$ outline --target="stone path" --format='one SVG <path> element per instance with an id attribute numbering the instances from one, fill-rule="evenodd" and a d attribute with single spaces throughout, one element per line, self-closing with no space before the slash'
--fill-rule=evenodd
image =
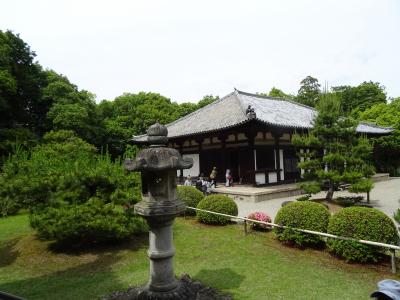
<path id="1" fill-rule="evenodd" d="M 387 214 L 388 216 L 393 217 L 393 213 L 400 207 L 400 177 L 392 178 L 387 181 L 383 181 L 375 183 L 375 186 L 371 193 L 371 203 L 373 206 Z M 235 200 L 239 209 L 239 216 L 245 217 L 252 212 L 259 211 L 267 213 L 274 220 L 275 217 L 278 211 L 281 207 L 282 202 L 290 200 L 293 201 L 300 196 L 292 196 L 294 197 L 279 198 L 255 203 L 237 200 Z M 336 196 L 356 195 L 345 191 L 334 192 Z M 325 197 L 325 193 L 319 193 L 313 197 L 316 198 L 321 198 Z"/>

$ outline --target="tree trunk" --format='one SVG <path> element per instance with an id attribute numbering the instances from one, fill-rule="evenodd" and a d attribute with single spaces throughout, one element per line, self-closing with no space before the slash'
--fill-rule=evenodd
<path id="1" fill-rule="evenodd" d="M 327 193 L 326 197 L 326 201 L 330 201 L 328 202 L 332 201 L 333 197 L 333 195 L 334 191 L 332 186 L 330 186 Z"/>
<path id="2" fill-rule="evenodd" d="M 367 194 L 367 202 L 369 205 L 370 201 L 370 191 L 368 191 Z"/>

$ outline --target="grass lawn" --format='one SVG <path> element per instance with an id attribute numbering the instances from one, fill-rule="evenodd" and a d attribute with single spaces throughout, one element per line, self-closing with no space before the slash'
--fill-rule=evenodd
<path id="1" fill-rule="evenodd" d="M 379 265 L 368 265 L 348 264 L 331 256 L 326 251 L 293 249 L 282 245 L 274 239 L 273 233 L 253 232 L 244 237 L 242 226 L 235 225 L 213 227 L 199 224 L 193 219 L 177 218 L 174 230 L 177 252 L 175 258 L 175 274 L 188 273 L 193 277 L 224 292 L 232 294 L 235 299 L 368 299 L 370 293 L 375 289 L 377 281 L 387 278 L 400 279 L 389 273 L 389 264 Z M 66 252 L 51 249 L 50 243 L 36 239 L 33 231 L 29 228 L 27 214 L 0 219 L 0 291 L 5 291 L 30 299 L 95 299 L 112 291 L 125 289 L 130 285 L 144 284 L 148 279 L 147 236 L 142 236 L 120 245 L 99 247 L 94 249 L 77 252 Z"/>

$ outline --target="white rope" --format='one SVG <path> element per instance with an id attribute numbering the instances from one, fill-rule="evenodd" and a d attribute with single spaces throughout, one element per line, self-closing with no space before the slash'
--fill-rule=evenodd
<path id="1" fill-rule="evenodd" d="M 353 238 L 347 237 L 343 237 L 331 234 L 320 232 L 303 229 L 286 226 L 268 222 L 261 221 L 250 219 L 244 217 L 234 216 L 226 214 L 196 208 L 187 206 L 187 208 L 197 211 L 200 211 L 223 216 L 235 219 L 256 223 L 268 225 L 273 227 L 284 228 L 290 229 L 302 232 L 321 236 L 325 237 L 330 238 L 353 241 L 369 245 L 382 247 L 387 248 L 394 250 L 400 250 L 400 247 L 395 245 L 376 242 L 372 241 L 364 240 L 360 240 Z"/>

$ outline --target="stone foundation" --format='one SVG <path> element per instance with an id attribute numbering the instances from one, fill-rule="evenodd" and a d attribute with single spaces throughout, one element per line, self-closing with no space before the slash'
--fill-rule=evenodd
<path id="1" fill-rule="evenodd" d="M 150 291 L 145 287 L 132 287 L 125 291 L 119 291 L 115 292 L 110 295 L 103 298 L 100 300 L 171 300 L 232 300 L 233 298 L 228 295 L 223 295 L 216 290 L 201 283 L 201 282 L 192 280 L 189 275 L 185 274 L 178 281 L 178 287 L 168 292 L 159 293 Z"/>

